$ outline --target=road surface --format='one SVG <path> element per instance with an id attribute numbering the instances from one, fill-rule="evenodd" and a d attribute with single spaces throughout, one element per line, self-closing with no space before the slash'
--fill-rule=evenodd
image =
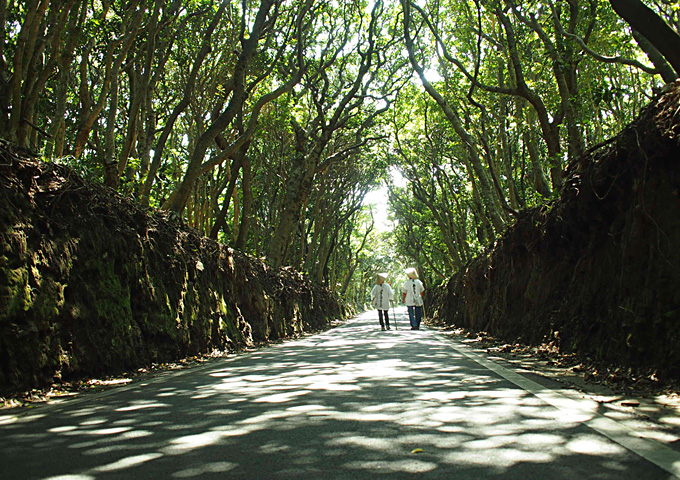
<path id="1" fill-rule="evenodd" d="M 0 412 L 0 479 L 325 479 L 579 479 L 678 479 L 680 454 L 659 443 L 639 438 L 635 432 L 600 414 L 597 404 L 564 396 L 513 371 L 508 370 L 433 330 L 410 331 L 404 309 L 397 309 L 399 330 L 380 332 L 376 312 L 370 312 L 325 333 L 210 362 L 184 370 L 165 372 L 114 390 L 89 394 L 57 404 Z"/>

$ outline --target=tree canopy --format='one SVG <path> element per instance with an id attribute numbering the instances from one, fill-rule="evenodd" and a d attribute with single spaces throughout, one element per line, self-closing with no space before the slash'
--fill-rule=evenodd
<path id="1" fill-rule="evenodd" d="M 205 235 L 216 238 L 251 255 L 265 257 L 273 267 L 291 266 L 344 295 L 349 302 L 362 303 L 375 272 L 413 264 L 429 284 L 441 282 L 494 242 L 522 209 L 548 204 L 561 188 L 566 167 L 622 129 L 663 84 L 676 79 L 679 73 L 680 11 L 676 2 L 661 0 L 559 0 L 516 2 L 512 0 L 418 1 L 246 0 L 127 0 L 8 0 L 0 3 L 0 135 L 45 160 L 63 162 L 148 207 L 165 209 Z M 387 188 L 394 228 L 389 233 L 377 229 L 364 199 L 368 191 Z M 394 170 L 408 181 L 405 187 L 394 182 Z"/>

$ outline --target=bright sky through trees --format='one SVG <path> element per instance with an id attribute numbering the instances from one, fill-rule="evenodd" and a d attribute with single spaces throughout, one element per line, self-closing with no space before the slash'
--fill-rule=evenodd
<path id="1" fill-rule="evenodd" d="M 388 210 L 387 206 L 388 202 L 388 196 L 387 187 L 381 187 L 380 189 L 369 192 L 364 198 L 364 205 L 370 206 L 373 210 L 373 214 L 375 221 L 375 226 L 378 231 L 390 231 L 392 228 L 392 222 L 388 218 Z"/>
<path id="2" fill-rule="evenodd" d="M 378 189 L 369 192 L 364 198 L 363 204 L 369 206 L 373 206 L 373 213 L 376 223 L 376 229 L 381 232 L 390 231 L 394 228 L 393 221 L 389 219 L 388 203 L 388 190 L 386 186 L 383 186 Z M 391 184 L 397 187 L 402 188 L 407 185 L 407 181 L 396 168 L 390 168 L 390 174 Z"/>

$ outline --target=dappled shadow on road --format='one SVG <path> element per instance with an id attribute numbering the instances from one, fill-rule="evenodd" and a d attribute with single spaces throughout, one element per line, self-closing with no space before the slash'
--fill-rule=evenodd
<path id="1" fill-rule="evenodd" d="M 336 478 L 454 478 L 459 479 L 518 478 L 666 479 L 672 477 L 584 426 L 582 413 L 569 417 L 453 350 L 443 337 L 426 330 L 379 331 L 373 316 L 365 316 L 330 332 L 176 373 L 160 375 L 149 382 L 55 407 L 41 407 L 17 418 L 0 418 L 7 478 L 66 478 L 75 479 L 124 478 Z M 399 325 L 407 325 L 403 310 L 399 311 Z"/>

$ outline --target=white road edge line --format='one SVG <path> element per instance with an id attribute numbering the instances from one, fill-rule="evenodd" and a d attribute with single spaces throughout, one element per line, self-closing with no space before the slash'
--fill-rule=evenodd
<path id="1" fill-rule="evenodd" d="M 583 407 L 583 403 L 567 397 L 555 391 L 549 389 L 482 356 L 451 343 L 454 350 L 497 374 L 563 412 L 572 416 L 576 413 L 590 418 L 582 423 L 632 452 L 672 474 L 677 478 L 680 478 L 680 453 L 656 441 L 642 437 L 638 432 L 631 428 L 595 412 L 589 411 Z"/>

